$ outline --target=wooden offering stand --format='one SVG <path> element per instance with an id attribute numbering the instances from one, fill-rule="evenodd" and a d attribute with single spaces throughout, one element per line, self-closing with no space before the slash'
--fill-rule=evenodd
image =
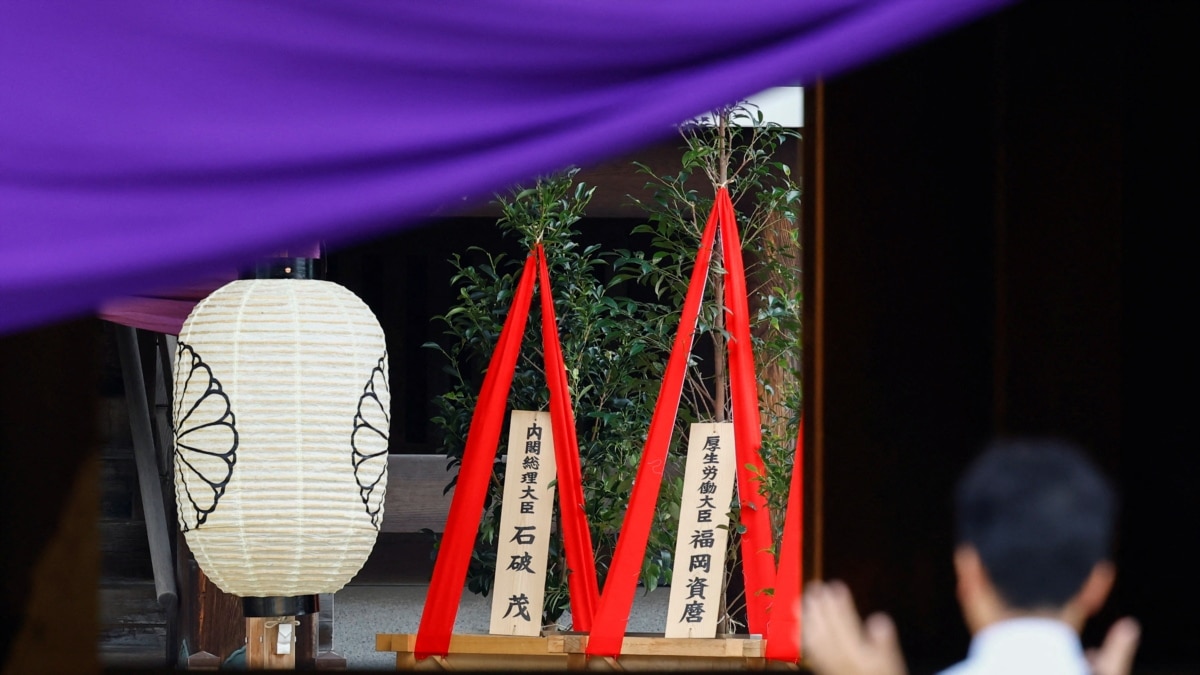
<path id="1" fill-rule="evenodd" d="M 687 672 L 743 670 L 800 671 L 798 664 L 765 659 L 766 642 L 757 636 L 741 635 L 713 638 L 666 638 L 659 634 L 629 634 L 624 637 L 620 657 L 586 657 L 587 635 L 572 633 L 548 633 L 538 637 L 456 634 L 451 638 L 449 654 L 417 660 L 414 652 L 416 634 L 377 634 L 376 652 L 396 652 L 396 669 L 404 671 L 472 670 L 477 671 L 540 671 L 559 670 L 622 671 L 676 671 Z"/>

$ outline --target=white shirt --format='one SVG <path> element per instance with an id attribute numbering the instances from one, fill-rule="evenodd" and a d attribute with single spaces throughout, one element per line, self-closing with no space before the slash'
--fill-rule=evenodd
<path id="1" fill-rule="evenodd" d="M 1068 625 L 1057 620 L 1042 618 L 1018 618 L 1002 621 L 988 626 L 973 637 L 966 660 L 938 673 L 945 675 L 1089 675 L 1091 670 L 1085 658 L 1078 634 Z"/>

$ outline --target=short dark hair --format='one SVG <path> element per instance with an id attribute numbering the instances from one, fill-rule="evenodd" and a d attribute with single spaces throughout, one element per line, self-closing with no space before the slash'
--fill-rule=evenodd
<path id="1" fill-rule="evenodd" d="M 957 543 L 975 547 L 994 586 L 1010 608 L 1028 610 L 1061 607 L 1080 590 L 1095 564 L 1110 557 L 1118 497 L 1105 477 L 1074 442 L 1051 438 L 1016 438 L 995 440 L 989 444 L 959 480 L 955 496 Z"/>

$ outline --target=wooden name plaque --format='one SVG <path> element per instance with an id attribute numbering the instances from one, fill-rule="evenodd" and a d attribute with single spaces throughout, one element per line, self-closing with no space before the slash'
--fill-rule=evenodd
<path id="1" fill-rule="evenodd" d="M 691 425 L 680 508 L 679 524 L 665 632 L 666 638 L 715 638 L 720 613 L 729 524 L 729 514 L 735 479 L 734 431 L 732 423 L 700 423 Z"/>
<path id="2" fill-rule="evenodd" d="M 511 416 L 500 524 L 498 532 L 498 547 L 489 632 L 495 635 L 536 636 L 541 632 L 549 545 L 555 493 L 556 466 L 550 416 L 548 412 L 514 411 Z"/>

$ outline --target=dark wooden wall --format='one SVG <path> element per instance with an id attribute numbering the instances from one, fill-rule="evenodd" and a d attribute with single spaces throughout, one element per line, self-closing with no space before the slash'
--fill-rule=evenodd
<path id="1" fill-rule="evenodd" d="M 1145 636 L 1137 664 L 1144 672 L 1195 672 L 1198 659 L 1190 616 L 1200 599 L 1182 545 L 1195 543 L 1197 458 L 1183 434 L 1190 389 L 1181 378 L 1188 347 L 1182 322 L 1194 305 L 1181 284 L 1189 249 L 1181 242 L 1196 217 L 1187 201 L 1196 137 L 1186 117 L 1183 27 L 1197 25 L 1194 3 L 1053 2 L 1032 0 L 964 29 L 828 82 L 807 115 L 812 175 L 807 246 L 810 308 L 808 431 L 822 471 L 818 560 L 823 576 L 848 579 L 865 611 L 885 608 L 895 615 L 915 672 L 931 672 L 963 657 L 968 640 L 953 594 L 950 494 L 954 480 L 983 440 L 995 433 L 1052 433 L 1076 438 L 1111 472 L 1125 500 L 1117 559 L 1121 576 L 1109 604 L 1085 637 L 1094 642 L 1111 619 L 1127 613 L 1142 619 Z"/>
<path id="2" fill-rule="evenodd" d="M 96 422 L 101 335 L 99 322 L 79 321 L 0 338 L 0 538 L 0 575 L 0 673 L 57 672 L 85 673 L 99 669 L 96 651 L 100 546 L 96 515 L 99 502 L 100 445 Z"/>

